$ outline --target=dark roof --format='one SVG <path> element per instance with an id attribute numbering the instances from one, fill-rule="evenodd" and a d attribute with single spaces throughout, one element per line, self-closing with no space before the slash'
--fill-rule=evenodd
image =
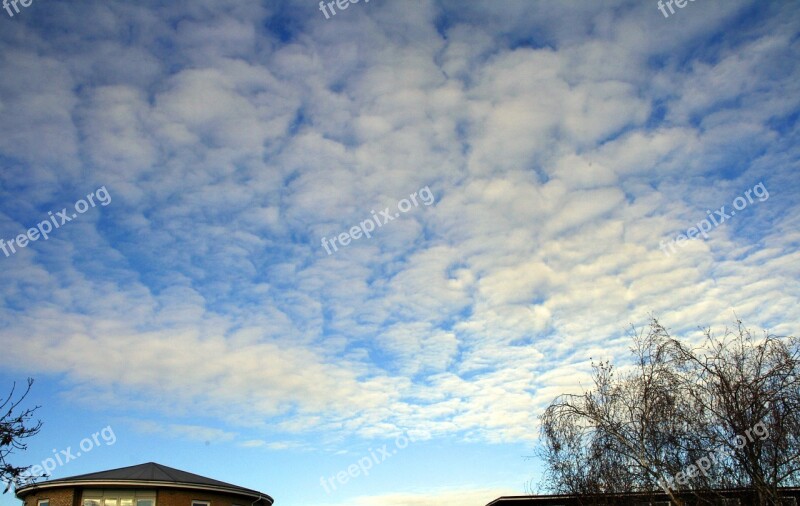
<path id="1" fill-rule="evenodd" d="M 598 504 L 628 506 L 638 506 L 655 502 L 670 502 L 667 494 L 661 491 L 652 491 L 650 492 L 633 492 L 586 495 L 572 495 L 568 494 L 546 495 L 502 496 L 490 502 L 485 506 L 578 506 L 590 504 Z M 714 499 L 722 497 L 742 499 L 740 504 L 754 504 L 753 489 L 747 488 L 730 488 L 722 489 L 699 491 L 694 492 L 690 490 L 674 491 L 676 496 L 685 500 L 685 504 L 693 505 L 700 504 L 698 496 Z M 779 494 L 784 497 L 793 497 L 800 503 L 800 487 L 778 487 Z"/>
<path id="2" fill-rule="evenodd" d="M 21 498 L 36 489 L 77 485 L 87 486 L 96 485 L 112 485 L 116 484 L 199 489 L 244 495 L 257 499 L 262 498 L 272 504 L 273 500 L 268 494 L 166 466 L 152 462 L 137 465 L 35 483 L 21 487 L 16 492 L 17 497 Z"/>

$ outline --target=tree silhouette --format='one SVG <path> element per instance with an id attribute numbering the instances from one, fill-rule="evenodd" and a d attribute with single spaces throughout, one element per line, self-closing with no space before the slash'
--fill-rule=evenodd
<path id="1" fill-rule="evenodd" d="M 5 483 L 3 493 L 8 492 L 13 484 L 18 482 L 24 472 L 28 470 L 30 466 L 22 467 L 15 466 L 9 463 L 9 457 L 16 451 L 23 451 L 28 447 L 24 440 L 35 435 L 40 431 L 42 424 L 40 419 L 33 423 L 33 414 L 40 406 L 36 406 L 19 411 L 20 405 L 30 391 L 34 381 L 28 377 L 26 389 L 18 399 L 14 401 L 14 395 L 16 388 L 16 382 L 12 386 L 11 391 L 0 406 L 0 449 L 0 481 Z"/>
<path id="2" fill-rule="evenodd" d="M 653 317 L 646 333 L 633 334 L 634 367 L 619 376 L 610 362 L 592 363 L 593 388 L 580 395 L 561 395 L 541 415 L 542 455 L 546 464 L 545 487 L 553 492 L 586 495 L 664 490 L 674 504 L 681 504 L 675 492 L 702 492 L 705 497 L 716 489 L 742 487 L 752 490 L 759 504 L 779 504 L 779 486 L 793 486 L 800 482 L 800 343 L 795 337 L 781 338 L 766 334 L 758 340 L 738 320 L 736 330 L 717 337 L 707 328 L 703 344 L 694 348 L 671 337 L 666 329 Z"/>

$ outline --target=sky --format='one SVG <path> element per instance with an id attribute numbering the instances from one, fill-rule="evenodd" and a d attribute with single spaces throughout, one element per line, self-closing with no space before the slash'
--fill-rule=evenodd
<path id="1" fill-rule="evenodd" d="M 37 406 L 43 429 L 9 460 L 19 466 L 64 456 L 49 476 L 58 478 L 152 461 L 268 493 L 278 506 L 482 506 L 499 496 L 540 491 L 539 416 L 556 395 L 588 389 L 592 360 L 629 361 L 630 336 L 655 316 L 675 336 L 693 343 L 706 327 L 720 333 L 740 319 L 755 332 L 800 336 L 800 58 L 800 3 L 756 0 L 637 1 L 379 0 L 322 4 L 304 1 L 31 0 L 0 11 L 0 393 L 36 380 L 23 406 Z M 0 506 L 20 505 L 6 493 Z"/>

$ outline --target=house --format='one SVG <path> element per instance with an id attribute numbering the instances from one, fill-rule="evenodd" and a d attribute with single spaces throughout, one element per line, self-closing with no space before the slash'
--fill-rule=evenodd
<path id="1" fill-rule="evenodd" d="M 487 506 L 578 506 L 601 505 L 630 506 L 670 506 L 670 500 L 665 492 L 654 492 L 584 495 L 585 496 L 564 494 L 558 495 L 502 496 L 488 503 Z M 675 495 L 688 506 L 746 506 L 757 504 L 752 490 L 737 488 L 694 493 L 690 492 L 679 492 Z M 778 490 L 782 498 L 782 505 L 791 506 L 797 506 L 800 499 L 800 488 L 790 487 L 783 487 Z"/>
<path id="2" fill-rule="evenodd" d="M 264 493 L 150 462 L 143 464 L 25 485 L 16 489 L 16 496 L 27 506 L 272 506 L 273 498 Z"/>

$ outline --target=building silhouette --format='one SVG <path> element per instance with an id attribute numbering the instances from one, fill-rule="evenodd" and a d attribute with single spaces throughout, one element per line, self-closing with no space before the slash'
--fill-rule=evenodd
<path id="1" fill-rule="evenodd" d="M 143 464 L 25 485 L 16 489 L 16 496 L 27 506 L 271 506 L 274 500 L 267 494 L 151 462 Z"/>

